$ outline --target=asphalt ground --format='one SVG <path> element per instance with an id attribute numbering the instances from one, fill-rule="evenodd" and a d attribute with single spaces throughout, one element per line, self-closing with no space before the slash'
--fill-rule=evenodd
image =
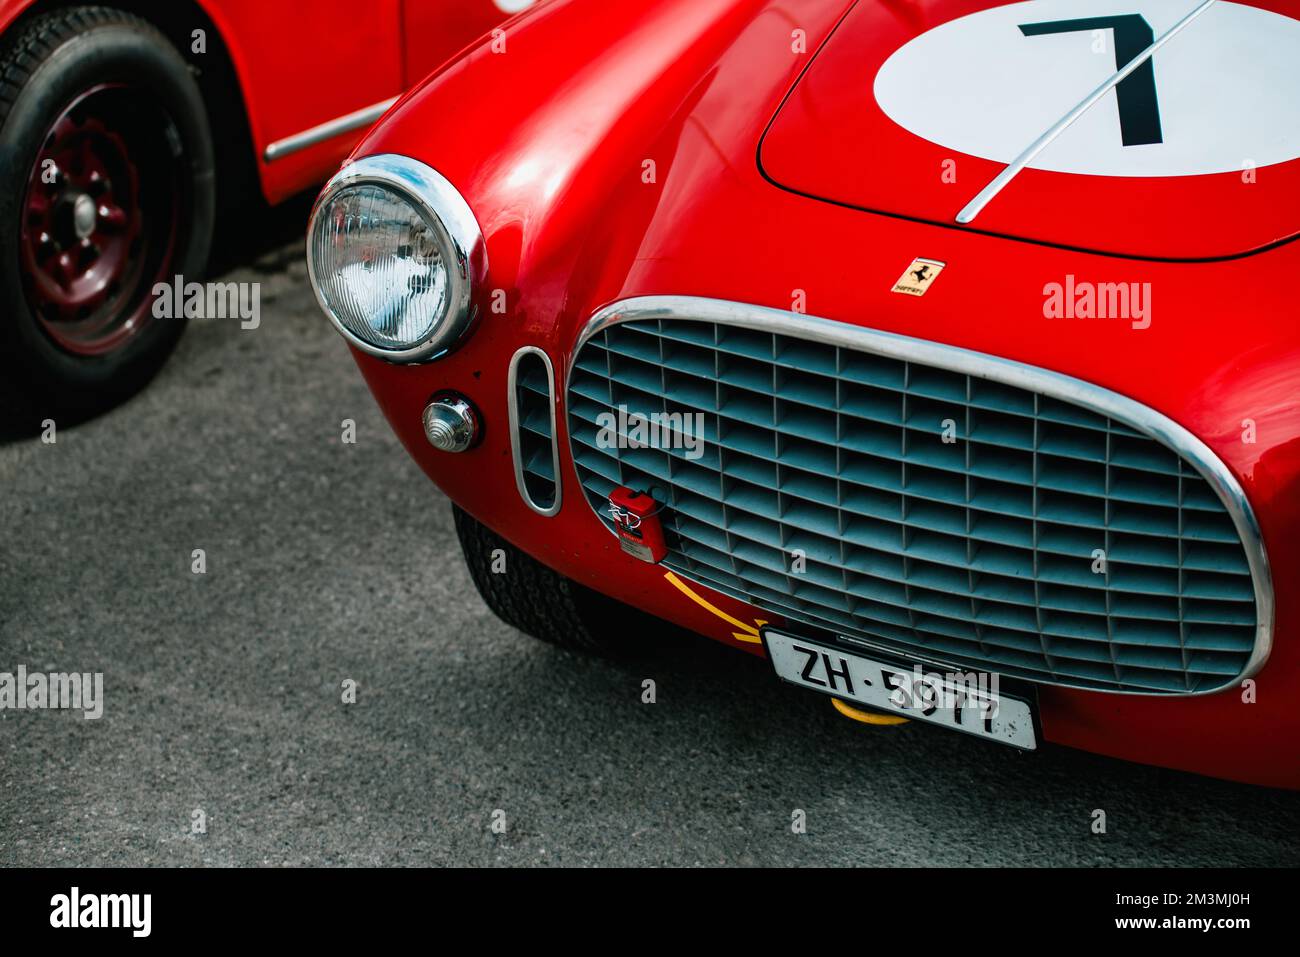
<path id="1" fill-rule="evenodd" d="M 1294 865 L 1300 861 L 1300 795 L 1232 784 L 1049 747 L 1034 756 L 920 725 L 870 729 L 838 717 L 823 699 L 777 684 L 765 663 L 700 640 L 672 641 L 637 661 L 614 662 L 557 651 L 500 624 L 481 603 L 460 561 L 448 504 L 403 452 L 306 286 L 298 207 L 283 215 L 258 249 L 236 250 L 222 281 L 261 282 L 262 324 L 250 331 L 227 319 L 194 322 L 160 379 L 129 403 L 95 420 L 60 428 L 54 445 L 23 434 L 0 439 L 0 670 L 103 672 L 104 712 L 98 721 L 65 711 L 0 711 L 0 865 Z M 341 442 L 343 419 L 356 420 L 357 443 Z M 657 702 L 641 703 L 644 679 L 656 681 Z M 195 548 L 206 551 L 206 574 L 191 571 Z M 355 704 L 341 701 L 346 680 L 357 682 Z M 1106 833 L 1092 831 L 1096 809 L 1106 812 Z M 805 812 L 806 832 L 791 829 L 796 811 Z"/>

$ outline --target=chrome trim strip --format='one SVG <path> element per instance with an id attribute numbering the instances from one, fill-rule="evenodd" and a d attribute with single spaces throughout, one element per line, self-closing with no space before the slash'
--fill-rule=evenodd
<path id="1" fill-rule="evenodd" d="M 510 361 L 508 373 L 508 414 L 512 456 L 517 488 L 521 497 L 530 509 L 545 517 L 552 517 L 560 511 L 562 497 L 562 482 L 557 424 L 555 381 L 553 365 L 547 353 L 540 348 L 533 346 L 524 346 L 514 353 Z M 555 500 L 549 508 L 543 508 L 531 499 L 526 485 L 520 447 L 520 425 L 518 407 L 517 372 L 519 361 L 528 354 L 539 355 L 544 365 L 547 377 L 551 433 L 552 465 L 555 477 Z"/>
<path id="2" fill-rule="evenodd" d="M 1213 4 L 1216 0 L 1204 0 L 1201 4 L 1110 77 L 1024 150 L 1011 164 L 1006 167 L 957 214 L 956 223 L 967 224 L 973 221 L 989 202 L 999 193 L 1038 155 L 1099 100 L 1150 58 L 1164 45 Z"/>
<path id="3" fill-rule="evenodd" d="M 307 262 L 311 286 L 323 311 L 343 337 L 358 350 L 393 363 L 415 363 L 432 361 L 451 351 L 465 338 L 477 317 L 472 297 L 487 273 L 486 244 L 472 210 L 454 186 L 436 170 L 417 160 L 397 154 L 375 154 L 345 165 L 327 184 L 313 207 L 307 231 Z M 452 252 L 456 267 L 449 270 L 450 292 L 446 316 L 423 342 L 399 351 L 381 349 L 356 336 L 337 318 L 319 288 L 313 246 L 317 224 L 321 211 L 338 191 L 364 183 L 375 183 L 404 196 L 423 216 Z"/>
<path id="4" fill-rule="evenodd" d="M 627 321 L 667 319 L 704 321 L 793 336 L 817 343 L 863 351 L 896 359 L 929 365 L 1033 391 L 1090 409 L 1119 421 L 1162 443 L 1194 466 L 1216 492 L 1234 522 L 1251 570 L 1256 602 L 1257 630 L 1254 650 L 1241 673 L 1213 689 L 1196 692 L 1158 692 L 1097 688 L 1082 689 L 1111 694 L 1143 695 L 1156 698 L 1196 697 L 1220 692 L 1259 672 L 1271 652 L 1274 620 L 1274 593 L 1268 560 L 1259 526 L 1244 490 L 1227 466 L 1198 438 L 1166 416 L 1126 396 L 1073 377 L 1014 361 L 949 345 L 750 304 L 688 296 L 650 296 L 627 299 L 602 308 L 584 325 L 570 355 L 564 394 L 566 403 L 579 351 L 587 341 L 610 326 Z M 574 462 L 573 439 L 569 433 L 569 457 Z M 1053 686 L 1073 687 L 1065 683 L 1037 682 Z"/>
<path id="5" fill-rule="evenodd" d="M 337 118 L 270 144 L 264 149 L 264 160 L 270 163 L 346 133 L 372 125 L 400 99 L 396 96 Z"/>

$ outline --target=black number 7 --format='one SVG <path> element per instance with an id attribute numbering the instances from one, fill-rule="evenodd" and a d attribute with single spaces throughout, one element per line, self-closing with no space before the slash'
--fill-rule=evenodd
<path id="1" fill-rule="evenodd" d="M 1148 59 L 1116 86 L 1116 93 L 1123 146 L 1156 144 L 1163 141 L 1152 59 Z M 1116 71 L 1121 69 L 1153 43 L 1153 30 L 1142 15 L 1130 14 L 1044 22 L 1020 25 L 1019 29 L 1027 36 L 1112 29 L 1114 38 Z"/>

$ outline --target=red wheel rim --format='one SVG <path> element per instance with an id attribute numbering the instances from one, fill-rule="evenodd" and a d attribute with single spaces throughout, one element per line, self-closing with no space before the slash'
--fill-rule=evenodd
<path id="1" fill-rule="evenodd" d="M 50 125 L 28 179 L 22 208 L 20 245 L 28 301 L 43 331 L 66 351 L 83 356 L 101 355 L 121 348 L 151 321 L 150 294 L 154 284 L 172 270 L 180 215 L 178 136 L 169 120 L 150 104 L 141 91 L 121 85 L 100 85 L 76 97 Z"/>

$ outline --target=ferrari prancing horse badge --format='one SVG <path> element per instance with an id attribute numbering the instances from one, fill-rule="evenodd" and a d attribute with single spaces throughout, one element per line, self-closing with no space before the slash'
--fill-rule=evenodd
<path id="1" fill-rule="evenodd" d="M 892 292 L 916 296 L 923 296 L 946 265 L 942 262 L 920 258 L 913 260 L 905 272 L 894 285 Z"/>

